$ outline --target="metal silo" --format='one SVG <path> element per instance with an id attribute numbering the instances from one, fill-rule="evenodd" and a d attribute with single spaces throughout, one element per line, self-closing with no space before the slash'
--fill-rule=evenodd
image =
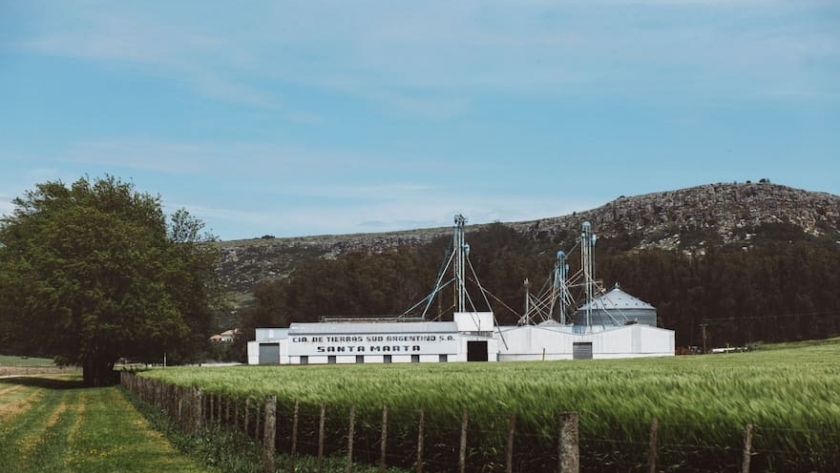
<path id="1" fill-rule="evenodd" d="M 594 298 L 591 302 L 586 303 L 578 308 L 574 316 L 574 325 L 579 326 L 620 326 L 637 323 L 657 327 L 657 315 L 655 307 L 625 292 L 616 284 L 611 290 Z"/>

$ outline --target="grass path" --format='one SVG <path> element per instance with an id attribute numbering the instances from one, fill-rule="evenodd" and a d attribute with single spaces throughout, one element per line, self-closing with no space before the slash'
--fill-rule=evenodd
<path id="1" fill-rule="evenodd" d="M 116 388 L 84 389 L 76 377 L 33 377 L 0 379 L 0 472 L 7 473 L 53 472 L 58 473 L 155 473 L 159 472 L 188 473 L 203 473 L 211 471 L 177 452 L 161 435 L 150 428 L 147 422 Z"/>

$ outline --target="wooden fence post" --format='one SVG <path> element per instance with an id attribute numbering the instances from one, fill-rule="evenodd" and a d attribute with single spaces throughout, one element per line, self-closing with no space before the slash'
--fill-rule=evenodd
<path id="1" fill-rule="evenodd" d="M 221 426 L 222 414 L 222 394 L 220 393 L 216 395 L 218 396 L 216 401 L 217 409 L 216 419 L 217 423 Z"/>
<path id="2" fill-rule="evenodd" d="M 387 440 L 387 432 L 388 410 L 387 405 L 383 405 L 382 411 L 381 434 L 381 448 L 380 467 L 379 469 L 380 473 L 385 473 L 386 469 Z"/>
<path id="3" fill-rule="evenodd" d="M 178 424 L 183 428 L 184 428 L 183 405 L 184 398 L 182 394 L 179 392 L 178 398 L 177 415 Z"/>
<path id="4" fill-rule="evenodd" d="M 249 430 L 250 405 L 251 397 L 247 395 L 245 405 L 244 426 L 244 430 L 246 437 L 251 438 Z"/>
<path id="5" fill-rule="evenodd" d="M 179 390 L 179 396 L 182 402 L 181 408 L 182 410 L 182 423 L 181 425 L 184 430 L 188 431 L 191 419 L 191 409 L 190 394 L 189 389 L 185 387 L 181 387 Z"/>
<path id="6" fill-rule="evenodd" d="M 255 444 L 258 445 L 261 439 L 261 435 L 260 431 L 262 415 L 262 407 L 258 401 L 255 407 L 255 431 L 254 436 Z"/>
<path id="7" fill-rule="evenodd" d="M 228 395 L 224 396 L 225 406 L 225 415 L 223 419 L 223 425 L 226 429 L 230 426 L 231 402 L 231 397 Z"/>
<path id="8" fill-rule="evenodd" d="M 511 412 L 509 420 L 508 435 L 506 451 L 506 473 L 512 473 L 513 469 L 513 457 L 514 441 L 515 429 L 516 415 Z"/>
<path id="9" fill-rule="evenodd" d="M 459 460 L 459 472 L 464 473 L 465 471 L 466 454 L 467 444 L 467 435 L 468 417 L 468 413 L 465 409 L 462 414 L 461 431 L 460 439 Z"/>
<path id="10" fill-rule="evenodd" d="M 236 397 L 234 397 L 234 424 L 233 426 L 235 431 L 237 431 L 239 427 L 240 405 L 239 399 Z"/>
<path id="11" fill-rule="evenodd" d="M 745 428 L 744 435 L 743 460 L 742 458 L 742 473 L 749 473 L 752 451 L 751 453 L 752 446 L 753 424 L 747 424 Z"/>
<path id="12" fill-rule="evenodd" d="M 264 473 L 274 473 L 275 469 L 275 446 L 276 424 L 276 396 L 271 395 L 266 398 L 264 431 L 263 458 L 263 469 Z"/>
<path id="13" fill-rule="evenodd" d="M 658 418 L 653 418 L 651 422 L 650 432 L 648 464 L 649 464 L 649 473 L 656 473 L 657 444 L 658 430 Z"/>
<path id="14" fill-rule="evenodd" d="M 580 469 L 579 460 L 578 414 L 577 412 L 564 412 L 559 415 L 559 432 L 558 455 L 559 464 L 558 469 L 559 473 L 579 473 Z"/>
<path id="15" fill-rule="evenodd" d="M 323 473 L 324 442 L 325 440 L 325 427 L 326 407 L 326 403 L 322 402 L 320 411 L 319 426 L 318 448 L 317 473 Z"/>
<path id="16" fill-rule="evenodd" d="M 353 452 L 355 428 L 355 404 L 351 404 L 349 416 L 348 439 L 348 449 L 347 460 L 346 473 L 352 473 L 353 465 Z"/>
<path id="17" fill-rule="evenodd" d="M 296 401 L 294 407 L 292 430 L 291 448 L 290 457 L 290 462 L 289 469 L 291 473 L 295 473 L 295 467 L 297 444 L 298 435 L 299 415 L 299 401 Z"/>
<path id="18" fill-rule="evenodd" d="M 424 409 L 421 407 L 419 411 L 418 435 L 417 450 L 416 473 L 422 473 L 423 467 L 424 432 L 425 424 L 424 413 Z"/>
<path id="19" fill-rule="evenodd" d="M 204 417 L 203 406 L 203 394 L 201 388 L 195 388 L 193 394 L 193 398 L 194 432 L 197 433 L 201 432 L 203 429 L 204 422 L 203 415 Z"/>

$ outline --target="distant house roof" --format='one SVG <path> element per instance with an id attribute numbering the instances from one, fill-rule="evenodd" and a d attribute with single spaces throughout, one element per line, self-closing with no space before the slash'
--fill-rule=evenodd
<path id="1" fill-rule="evenodd" d="M 234 338 L 242 333 L 239 329 L 234 328 L 229 330 L 224 331 L 219 334 L 212 335 L 210 338 L 210 341 L 217 342 L 228 342 L 233 341 Z"/>

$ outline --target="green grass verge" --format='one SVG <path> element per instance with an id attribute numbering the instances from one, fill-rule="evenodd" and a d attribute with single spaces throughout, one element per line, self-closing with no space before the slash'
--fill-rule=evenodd
<path id="1" fill-rule="evenodd" d="M 130 393 L 126 393 L 127 397 L 146 418 L 154 429 L 160 432 L 180 451 L 204 463 L 226 473 L 263 473 L 262 447 L 239 431 L 221 428 L 217 425 L 210 425 L 203 432 L 196 434 L 182 431 L 172 420 L 156 407 L 146 403 Z M 295 472 L 300 473 L 315 473 L 319 471 L 317 457 L 300 455 L 295 460 Z M 324 472 L 346 472 L 346 457 L 331 456 L 324 458 L 322 467 Z M 289 455 L 277 452 L 275 462 L 275 470 L 279 472 L 288 471 L 291 460 Z M 353 472 L 358 473 L 380 473 L 379 468 L 362 465 L 354 465 Z M 386 469 L 386 473 L 409 473 L 405 470 L 391 467 Z"/>
<path id="2" fill-rule="evenodd" d="M 819 340 L 808 340 L 793 342 L 777 343 L 771 344 L 757 343 L 752 345 L 753 349 L 761 351 L 776 350 L 783 350 L 810 347 L 825 347 L 840 346 L 840 337 L 836 337 L 832 338 Z"/>
<path id="3" fill-rule="evenodd" d="M 5 473 L 68 472 L 104 473 L 109 472 L 140 473 L 164 472 L 183 473 L 203 473 L 213 471 L 186 457 L 178 454 L 160 434 L 150 429 L 146 420 L 138 413 L 117 388 L 83 389 L 79 377 L 64 377 L 44 378 L 29 377 L 0 379 L 0 471 Z"/>
<path id="4" fill-rule="evenodd" d="M 14 356 L 0 355 L 0 366 L 17 367 L 55 367 L 56 365 L 52 359 L 44 358 Z"/>

